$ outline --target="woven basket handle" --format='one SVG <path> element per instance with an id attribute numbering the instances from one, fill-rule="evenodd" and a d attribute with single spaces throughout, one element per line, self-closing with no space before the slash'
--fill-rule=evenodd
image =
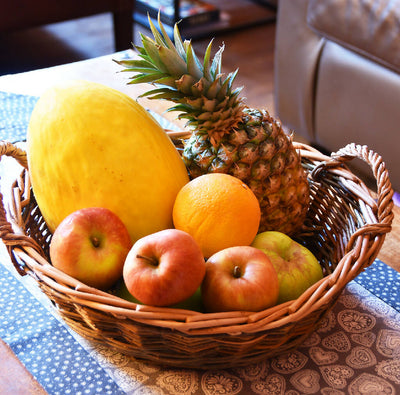
<path id="1" fill-rule="evenodd" d="M 380 224 L 382 233 L 386 233 L 390 232 L 394 215 L 393 212 L 393 199 L 394 192 L 389 177 L 388 171 L 384 162 L 381 156 L 364 145 L 359 145 L 351 143 L 331 154 L 330 160 L 325 161 L 316 167 L 312 173 L 312 176 L 317 178 L 320 172 L 322 172 L 327 168 L 334 168 L 339 167 L 343 164 L 355 158 L 359 158 L 369 165 L 376 180 L 377 190 L 377 202 L 378 209 L 377 216 Z"/>
<path id="2" fill-rule="evenodd" d="M 3 156 L 7 156 L 12 157 L 15 159 L 26 169 L 28 168 L 27 157 L 27 156 L 26 152 L 22 149 L 7 141 L 0 141 L 0 158 Z"/>
<path id="3" fill-rule="evenodd" d="M 13 261 L 14 265 L 20 274 L 25 274 L 24 270 L 19 265 L 12 252 L 12 248 L 16 246 L 25 247 L 32 247 L 43 256 L 43 252 L 39 245 L 35 241 L 34 239 L 23 234 L 15 233 L 13 227 L 7 220 L 2 193 L 0 193 L 0 237 L 6 246 Z M 28 167 L 27 155 L 24 150 L 7 141 L 0 141 L 0 161 L 3 156 L 13 157 L 26 171 Z"/>

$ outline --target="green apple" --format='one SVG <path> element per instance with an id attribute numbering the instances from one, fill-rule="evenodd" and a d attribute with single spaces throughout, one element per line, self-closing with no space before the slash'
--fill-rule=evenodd
<path id="1" fill-rule="evenodd" d="M 296 299 L 306 290 L 312 285 L 323 277 L 322 269 L 318 261 L 312 252 L 283 233 L 275 231 L 267 231 L 258 234 L 251 245 L 261 250 L 267 254 L 275 268 L 279 281 L 279 294 L 278 303 L 282 303 L 287 301 Z"/>
<path id="2" fill-rule="evenodd" d="M 173 305 L 169 307 L 171 307 L 179 309 L 191 310 L 199 312 L 204 312 L 204 309 L 202 300 L 201 287 L 199 286 L 195 293 L 183 301 Z"/>
<path id="3" fill-rule="evenodd" d="M 121 278 L 109 292 L 110 293 L 121 298 L 134 303 L 141 304 L 141 302 L 132 295 L 128 290 L 124 281 L 122 277 Z"/>
<path id="4" fill-rule="evenodd" d="M 173 305 L 169 306 L 170 307 L 180 309 L 191 310 L 199 312 L 203 312 L 204 310 L 203 303 L 202 305 L 201 289 L 199 286 L 195 293 L 183 301 Z M 141 302 L 132 295 L 128 290 L 125 283 L 122 278 L 111 291 L 112 294 L 117 296 L 121 298 L 134 303 L 141 304 Z"/>

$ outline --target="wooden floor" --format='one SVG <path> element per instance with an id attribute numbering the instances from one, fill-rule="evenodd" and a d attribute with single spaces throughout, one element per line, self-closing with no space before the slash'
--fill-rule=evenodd
<path id="1" fill-rule="evenodd" d="M 111 15 L 103 14 L 97 16 L 51 25 L 38 29 L 33 29 L 0 36 L 0 75 L 25 71 L 96 57 L 114 52 Z M 215 36 L 214 49 L 217 50 L 224 42 L 225 48 L 223 59 L 223 71 L 228 72 L 239 68 L 239 73 L 236 80 L 236 86 L 244 86 L 243 93 L 248 104 L 253 107 L 266 108 L 274 115 L 273 95 L 274 85 L 273 73 L 275 28 L 274 22 L 259 26 Z M 378 257 L 400 272 L 400 256 L 398 252 L 400 244 L 400 209 L 396 207 L 393 228 L 396 231 L 389 234 Z M 194 41 L 195 50 L 201 55 L 205 49 L 210 38 Z M 139 26 L 135 26 L 135 43 L 139 43 L 139 31 L 147 32 Z"/>

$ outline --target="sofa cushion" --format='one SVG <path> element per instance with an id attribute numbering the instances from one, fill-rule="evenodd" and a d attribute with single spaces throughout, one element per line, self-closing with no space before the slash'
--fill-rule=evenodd
<path id="1" fill-rule="evenodd" d="M 400 116 L 398 109 L 400 98 L 400 75 L 332 41 L 327 41 L 321 55 L 318 72 L 318 81 L 315 88 L 314 113 L 315 142 L 330 151 L 335 151 L 352 142 L 367 146 L 375 152 L 379 153 L 384 159 L 394 188 L 400 190 L 399 144 L 400 140 L 399 128 Z M 351 161 L 353 166 L 362 172 L 362 179 L 369 179 L 372 174 L 370 170 L 362 161 Z"/>
<path id="2" fill-rule="evenodd" d="M 322 36 L 354 51 L 400 73 L 400 0 L 309 0 L 307 14 L 307 22 L 310 28 Z"/>

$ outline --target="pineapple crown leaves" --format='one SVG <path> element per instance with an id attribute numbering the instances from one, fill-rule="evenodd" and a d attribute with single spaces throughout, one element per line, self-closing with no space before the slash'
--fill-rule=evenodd
<path id="1" fill-rule="evenodd" d="M 170 38 L 161 22 L 159 13 L 158 17 L 159 31 L 149 17 L 149 23 L 153 38 L 141 34 L 142 46 L 135 46 L 139 54 L 140 59 L 115 61 L 126 69 L 122 71 L 137 73 L 131 79 L 130 84 L 149 83 L 155 84 L 156 88 L 145 93 L 140 96 L 152 99 L 167 99 L 177 104 L 168 111 L 181 111 L 180 118 L 186 118 L 194 125 L 201 123 L 201 116 L 204 112 L 223 111 L 226 106 L 241 108 L 241 101 L 239 97 L 242 88 L 233 89 L 233 83 L 238 70 L 228 74 L 225 79 L 221 70 L 222 54 L 225 46 L 220 47 L 212 59 L 211 53 L 213 40 L 211 40 L 206 49 L 202 63 L 195 53 L 191 41 L 182 40 L 177 23 L 174 27 L 174 43 Z"/>

